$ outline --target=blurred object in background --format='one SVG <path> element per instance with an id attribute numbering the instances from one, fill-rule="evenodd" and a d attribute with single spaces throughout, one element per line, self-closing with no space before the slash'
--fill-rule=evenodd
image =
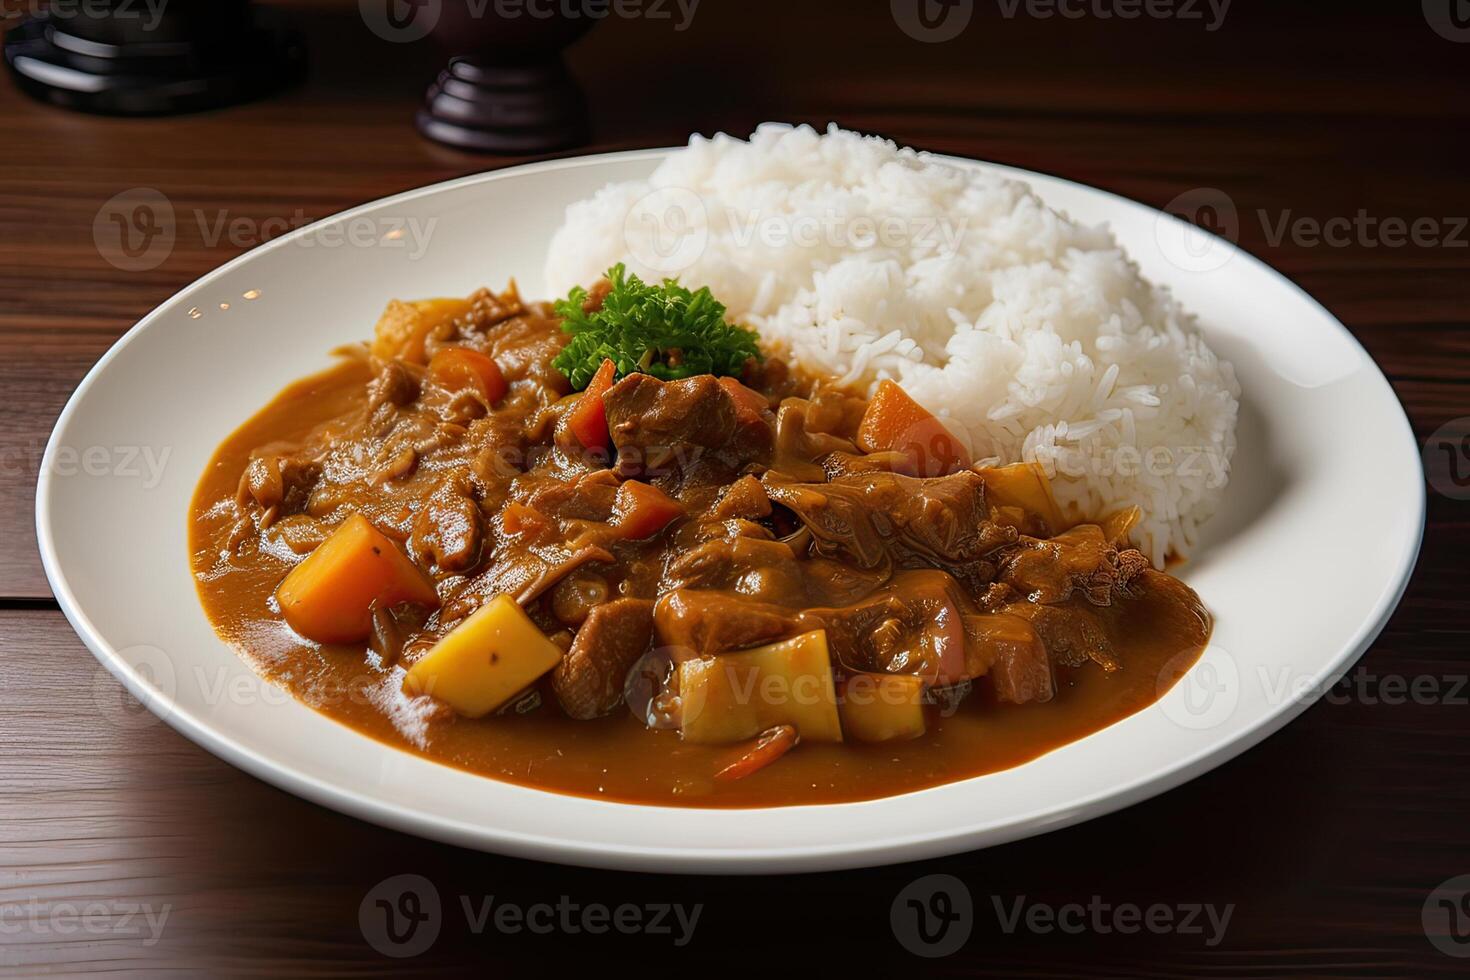
<path id="1" fill-rule="evenodd" d="M 454 56 L 428 91 L 417 117 L 418 129 L 431 139 L 467 150 L 504 154 L 530 154 L 570 148 L 588 142 L 589 129 L 586 99 L 563 62 L 562 51 L 598 22 L 578 5 L 548 5 L 532 13 L 530 6 L 450 0 L 381 0 L 386 3 L 413 3 L 415 23 Z"/>
<path id="2" fill-rule="evenodd" d="M 256 10 L 248 0 L 88 0 L 84 3 L 50 3 L 48 11 L 31 16 L 5 33 L 3 57 L 19 88 L 36 99 L 71 109 L 111 115 L 160 115 L 195 111 L 257 99 L 300 81 L 305 72 L 305 48 L 299 38 L 283 29 L 272 12 Z"/>

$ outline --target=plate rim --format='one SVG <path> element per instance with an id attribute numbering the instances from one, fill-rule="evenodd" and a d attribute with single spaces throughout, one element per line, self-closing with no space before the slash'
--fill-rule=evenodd
<path id="1" fill-rule="evenodd" d="M 1415 481 L 1414 516 L 1388 584 L 1357 631 L 1314 677 L 1304 693 L 1244 730 L 1130 781 L 1061 806 L 1014 813 L 1001 825 L 878 838 L 858 843 L 761 847 L 687 848 L 576 840 L 500 829 L 491 824 L 471 824 L 341 787 L 266 756 L 240 740 L 221 734 L 136 673 L 88 618 L 65 576 L 51 529 L 52 472 L 60 438 L 90 390 L 117 355 L 178 299 L 223 277 L 247 261 L 365 211 L 468 186 L 526 174 L 662 158 L 682 147 L 662 147 L 596 153 L 529 162 L 438 181 L 352 206 L 255 247 L 184 285 L 158 304 L 119 337 L 86 373 L 57 417 L 43 453 L 35 491 L 37 543 L 47 581 L 64 616 L 95 658 L 138 700 L 180 734 L 225 761 L 284 791 L 367 822 L 450 844 L 557 863 L 621 870 L 735 874 L 826 871 L 907 862 L 1020 840 L 1106 815 L 1173 789 L 1250 750 L 1295 719 L 1322 696 L 1367 652 L 1396 610 L 1410 582 L 1423 543 L 1428 497 L 1423 480 Z M 1335 315 L 1291 278 L 1236 243 L 1223 239 L 1232 257 L 1250 263 L 1256 272 L 1281 281 L 1331 323 L 1361 354 L 1372 379 L 1399 409 L 1393 422 L 1406 446 L 1419 447 L 1403 405 L 1381 368 L 1356 337 Z M 1147 211 L 1155 219 L 1195 226 L 1161 210 L 1118 193 L 1053 174 L 949 154 L 927 153 L 927 157 L 970 169 L 979 168 L 1024 182 L 1042 178 L 1105 197 L 1115 206 Z M 800 804 L 854 810 L 878 801 Z M 669 807 L 590 800 L 604 806 L 641 807 L 666 813 Z M 940 791 L 951 783 L 900 794 L 909 797 Z M 678 808 L 678 812 L 730 812 L 729 808 Z M 563 794 L 523 787 L 530 792 Z"/>

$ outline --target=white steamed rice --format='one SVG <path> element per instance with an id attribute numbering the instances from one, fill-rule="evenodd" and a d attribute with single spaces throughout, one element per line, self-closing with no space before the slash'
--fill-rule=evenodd
<path id="1" fill-rule="evenodd" d="M 1160 567 L 1169 554 L 1186 555 L 1221 498 L 1234 449 L 1239 390 L 1231 365 L 1215 356 L 1169 292 L 1144 280 L 1105 227 L 1086 227 L 1047 207 L 1025 184 L 949 164 L 881 139 L 839 130 L 767 124 L 746 140 L 695 137 L 644 181 L 613 184 L 571 207 L 548 252 L 547 284 L 555 294 L 593 281 L 618 260 L 647 280 L 674 275 L 691 288 L 707 284 L 734 314 L 803 364 L 867 386 L 891 377 L 967 440 L 976 459 L 1040 462 L 1052 477 L 1059 499 L 1077 515 L 1097 517 L 1135 503 L 1144 513 L 1133 540 Z"/>

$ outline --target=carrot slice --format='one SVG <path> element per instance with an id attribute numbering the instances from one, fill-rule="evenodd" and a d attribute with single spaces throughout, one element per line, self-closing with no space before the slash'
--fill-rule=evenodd
<path id="1" fill-rule="evenodd" d="M 770 406 L 765 396 L 730 377 L 719 377 L 718 382 L 730 394 L 736 405 L 737 415 L 742 421 L 758 420 L 763 412 L 769 411 Z"/>
<path id="2" fill-rule="evenodd" d="M 458 390 L 468 387 L 474 387 L 485 397 L 487 404 L 493 405 L 505 395 L 508 387 L 496 362 L 484 354 L 463 347 L 450 347 L 439 350 L 432 358 L 427 370 L 429 377 L 440 386 L 450 390 Z"/>
<path id="3" fill-rule="evenodd" d="M 800 741 L 796 727 L 789 725 L 780 725 L 767 730 L 756 739 L 754 745 L 733 762 L 716 773 L 715 780 L 724 782 L 738 780 L 749 776 L 773 763 L 783 756 Z"/>
<path id="4" fill-rule="evenodd" d="M 606 359 L 599 368 L 568 417 L 568 425 L 572 433 L 584 447 L 593 450 L 606 450 L 610 442 L 603 396 L 612 386 L 616 372 L 616 366 L 612 360 Z"/>
<path id="5" fill-rule="evenodd" d="M 641 539 L 651 537 L 684 513 L 683 506 L 652 485 L 634 480 L 627 480 L 620 485 L 615 499 L 612 526 L 620 530 L 625 537 L 632 539 Z"/>
<path id="6" fill-rule="evenodd" d="M 385 608 L 407 601 L 435 608 L 441 603 L 431 580 L 388 538 L 360 514 L 353 514 L 306 558 L 292 569 L 276 590 L 276 598 L 287 623 L 301 636 L 323 643 L 353 643 L 368 639 L 372 629 L 372 607 L 376 604 Z"/>
<path id="7" fill-rule="evenodd" d="M 912 399 L 898 384 L 884 378 L 865 412 L 858 431 L 857 443 L 865 453 L 896 452 L 902 454 L 901 471 L 916 476 L 942 476 L 971 467 L 972 460 L 961 442 L 933 415 Z"/>
<path id="8" fill-rule="evenodd" d="M 508 502 L 502 510 L 502 525 L 506 534 L 511 535 L 530 534 L 534 536 L 547 529 L 550 525 L 549 519 L 539 511 L 529 506 L 515 502 Z"/>

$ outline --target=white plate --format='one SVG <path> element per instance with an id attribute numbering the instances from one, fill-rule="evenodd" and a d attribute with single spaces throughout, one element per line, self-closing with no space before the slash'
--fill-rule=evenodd
<path id="1" fill-rule="evenodd" d="M 541 859 L 616 868 L 693 872 L 805 871 L 911 860 L 991 845 L 1083 821 L 1174 787 L 1251 747 L 1299 713 L 1363 654 L 1400 598 L 1422 539 L 1424 496 L 1416 442 L 1389 384 L 1352 336 L 1316 302 L 1261 262 L 1219 240 L 1191 240 L 1191 226 L 1116 196 L 1051 177 L 996 168 L 1029 181 L 1049 203 L 1086 222 L 1107 221 L 1150 279 L 1168 284 L 1200 319 L 1213 348 L 1234 362 L 1244 391 L 1238 453 L 1226 504 L 1183 574 L 1217 615 L 1214 641 L 1196 668 L 1157 704 L 1098 733 L 1008 771 L 872 802 L 750 810 L 698 810 L 636 806 L 551 794 L 474 776 L 371 741 L 263 685 L 213 633 L 196 597 L 187 559 L 186 514 L 194 485 L 219 442 L 288 382 L 328 365 L 330 347 L 365 337 L 387 298 L 461 295 L 512 275 L 537 296 L 545 247 L 567 204 L 609 182 L 647 175 L 666 151 L 645 151 L 534 164 L 453 181 L 369 204 L 269 243 L 209 274 L 149 314 L 102 358 L 71 398 L 48 445 L 37 493 L 38 538 L 48 578 L 66 615 L 96 657 L 157 715 L 211 752 L 291 792 L 363 819 L 455 844 Z M 362 246 L 409 220 L 435 224 L 420 255 L 410 226 L 396 248 Z M 157 481 L 138 449 L 167 457 Z M 1206 252 L 1207 272 L 1184 269 Z"/>

